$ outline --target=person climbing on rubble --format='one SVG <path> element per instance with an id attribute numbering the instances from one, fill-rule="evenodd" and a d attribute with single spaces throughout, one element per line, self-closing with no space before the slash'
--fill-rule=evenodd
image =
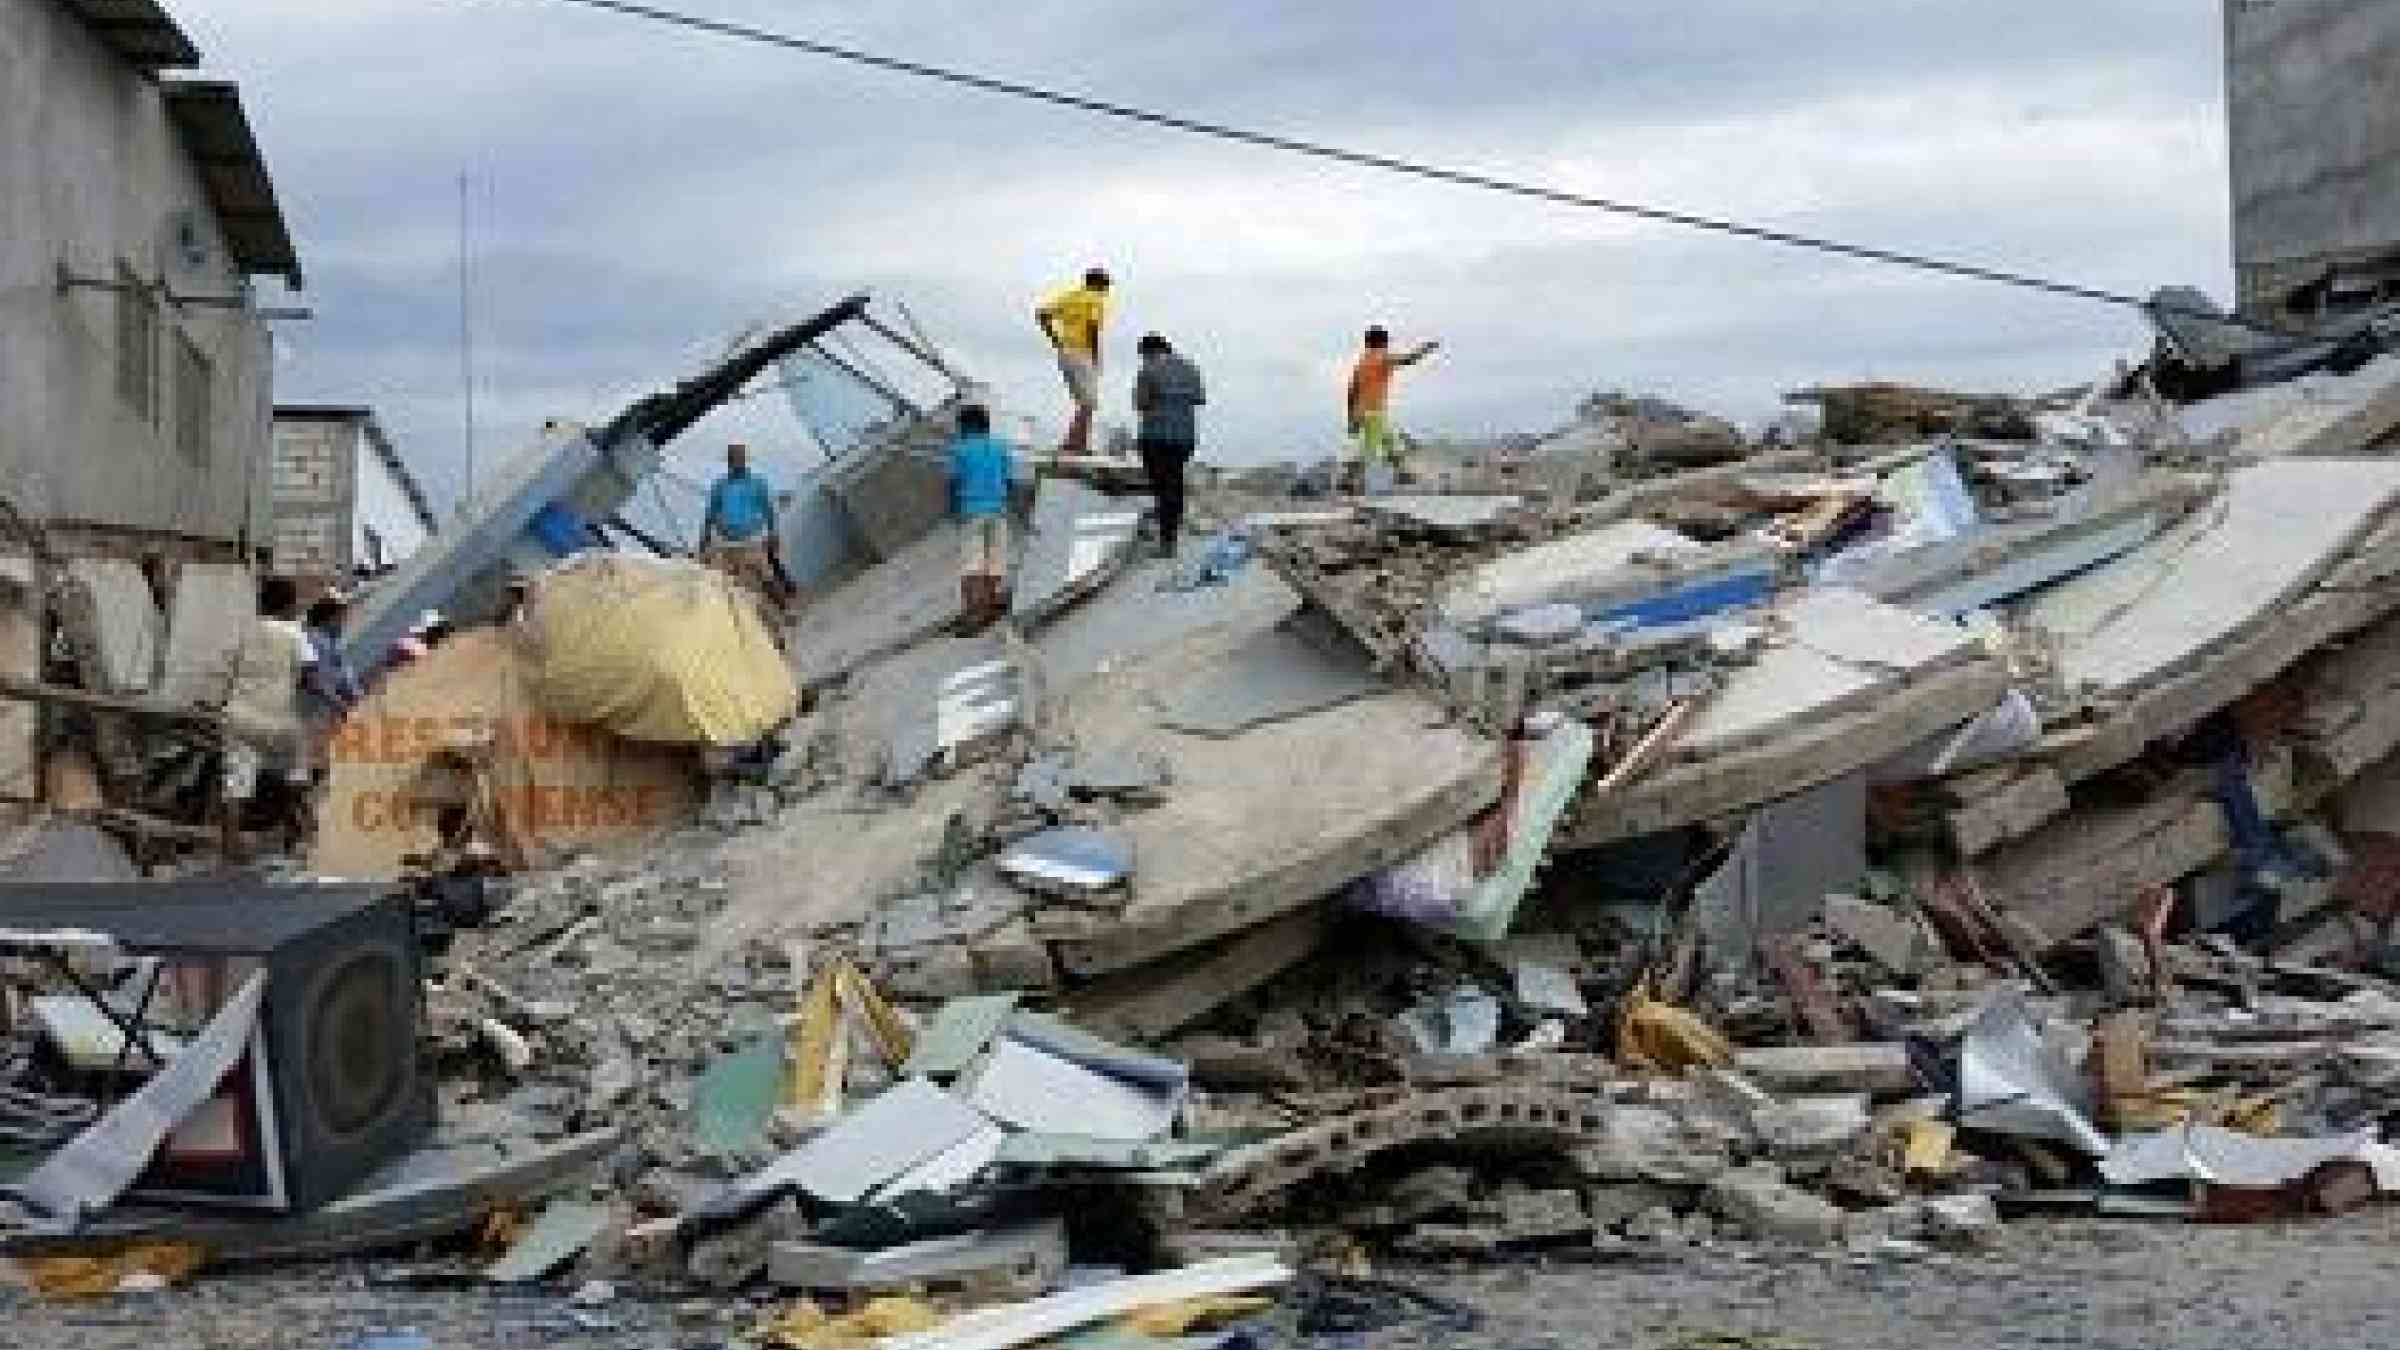
<path id="1" fill-rule="evenodd" d="M 1363 350 L 1354 367 L 1346 395 L 1347 428 L 1359 451 L 1359 487 L 1363 490 L 1368 468 L 1379 460 L 1392 468 L 1396 477 L 1404 473 L 1404 447 L 1389 418 L 1390 387 L 1397 369 L 1415 364 L 1438 349 L 1439 342 L 1428 341 L 1407 352 L 1393 355 L 1388 330 L 1378 325 L 1365 330 Z"/>
<path id="2" fill-rule="evenodd" d="M 1106 270 L 1096 267 L 1087 270 L 1080 285 L 1060 291 L 1035 310 L 1036 323 L 1053 347 L 1074 410 L 1060 454 L 1082 454 L 1088 449 L 1091 427 L 1099 405 L 1099 381 L 1102 358 L 1101 337 L 1112 280 Z"/>
<path id="3" fill-rule="evenodd" d="M 952 510 L 960 523 L 962 540 L 960 633 L 979 633 L 1000 617 L 1003 609 L 1011 539 L 1007 515 L 1012 463 L 1009 448 L 992 435 L 990 413 L 981 406 L 967 405 L 957 413 L 957 434 L 950 448 L 949 484 Z"/>
<path id="4" fill-rule="evenodd" d="M 772 627 L 780 629 L 783 599 L 776 532 L 776 510 L 772 491 L 766 480 L 749 467 L 747 445 L 737 442 L 726 447 L 726 471 L 710 488 L 701 530 L 700 549 L 702 560 L 756 595 Z"/>
<path id="5" fill-rule="evenodd" d="M 1133 386 L 1132 399 L 1140 419 L 1136 446 L 1156 503 L 1161 557 L 1176 557 L 1178 536 L 1184 513 L 1186 470 L 1196 451 L 1196 408 L 1207 401 L 1200 371 L 1159 333 L 1149 333 L 1136 346 L 1142 361 Z"/>
<path id="6" fill-rule="evenodd" d="M 221 842 L 227 862 L 242 861 L 241 825 L 251 805 L 269 788 L 283 791 L 306 778 L 300 698 L 304 682 L 312 678 L 317 657 L 299 618 L 298 590 L 289 578 L 269 577 L 260 581 L 257 613 L 232 655 L 221 711 L 224 735 L 220 750 Z"/>

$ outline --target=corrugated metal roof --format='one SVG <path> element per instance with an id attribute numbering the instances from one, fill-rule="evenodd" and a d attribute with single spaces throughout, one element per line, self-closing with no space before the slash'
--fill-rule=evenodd
<path id="1" fill-rule="evenodd" d="M 265 162 L 233 82 L 176 79 L 162 85 L 162 97 L 196 167 L 235 260 L 245 274 L 280 274 L 294 290 L 301 287 L 301 266 Z"/>
<path id="2" fill-rule="evenodd" d="M 60 0 L 61 6 L 80 19 L 105 44 L 127 62 L 149 72 L 169 68 L 189 69 L 200 64 L 200 53 L 188 35 L 156 0 Z"/>

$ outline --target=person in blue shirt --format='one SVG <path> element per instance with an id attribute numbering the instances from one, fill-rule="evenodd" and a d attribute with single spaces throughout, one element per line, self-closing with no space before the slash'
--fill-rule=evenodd
<path id="1" fill-rule="evenodd" d="M 707 562 L 757 594 L 771 620 L 779 619 L 784 598 L 773 492 L 764 478 L 749 469 L 746 444 L 732 443 L 726 451 L 727 471 L 710 488 L 700 539 L 700 555 Z"/>
<path id="2" fill-rule="evenodd" d="M 990 412 L 979 405 L 962 406 L 957 415 L 957 434 L 950 448 L 949 486 L 952 512 L 961 525 L 961 632 L 979 632 L 1001 615 L 1011 548 L 1008 512 L 1012 458 L 1008 447 L 991 434 Z"/>

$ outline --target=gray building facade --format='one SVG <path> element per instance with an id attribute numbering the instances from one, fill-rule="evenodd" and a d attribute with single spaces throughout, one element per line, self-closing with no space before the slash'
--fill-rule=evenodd
<path id="1" fill-rule="evenodd" d="M 2304 312 L 2319 303 L 2329 277 L 2336 288 L 2400 291 L 2400 0 L 2225 0 L 2228 123 L 2235 262 L 2240 308 L 2263 316 Z"/>
<path id="2" fill-rule="evenodd" d="M 277 274 L 297 289 L 301 267 L 238 91 L 229 83 L 180 75 L 200 62 L 194 44 L 156 0 L 0 0 L 0 222 L 0 491 L 17 510 L 44 523 L 61 553 L 121 553 L 135 548 L 183 558 L 229 558 L 260 544 L 266 515 L 272 360 L 270 335 L 251 278 Z"/>
<path id="3" fill-rule="evenodd" d="M 272 571 L 301 580 L 345 582 L 358 573 L 377 573 L 400 564 L 426 542 L 439 526 L 431 503 L 371 410 L 360 406 L 279 406 L 274 413 L 271 485 L 273 524 L 270 540 Z"/>

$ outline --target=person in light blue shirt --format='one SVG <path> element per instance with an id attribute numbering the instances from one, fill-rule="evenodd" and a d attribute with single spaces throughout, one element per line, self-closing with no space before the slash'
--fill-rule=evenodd
<path id="1" fill-rule="evenodd" d="M 981 406 L 962 406 L 957 415 L 957 434 L 950 448 L 949 486 L 952 512 L 962 528 L 960 631 L 979 632 L 1002 612 L 1011 545 L 1008 512 L 1012 459 L 1009 448 L 992 435 L 989 411 Z"/>
<path id="2" fill-rule="evenodd" d="M 701 558 L 755 594 L 772 625 L 779 627 L 789 589 L 779 554 L 774 496 L 765 479 L 749 469 L 746 444 L 732 443 L 726 450 L 727 471 L 711 486 L 700 537 Z"/>
<path id="3" fill-rule="evenodd" d="M 726 455 L 727 471 L 711 487 L 702 528 L 702 548 L 715 544 L 737 544 L 755 542 L 772 533 L 775 515 L 772 491 L 764 479 L 748 468 L 746 444 L 729 444 Z"/>

